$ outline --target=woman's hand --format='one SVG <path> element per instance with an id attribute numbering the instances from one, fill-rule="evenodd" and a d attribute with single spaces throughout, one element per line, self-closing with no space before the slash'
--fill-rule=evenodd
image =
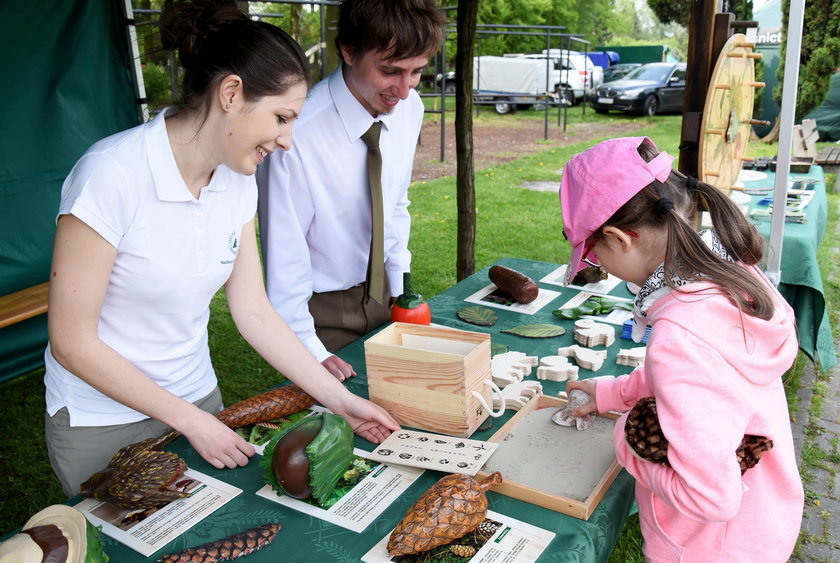
<path id="1" fill-rule="evenodd" d="M 394 431 L 400 428 L 399 424 L 381 407 L 370 401 L 349 393 L 348 398 L 343 405 L 343 409 L 335 409 L 335 413 L 341 415 L 351 426 L 356 434 L 373 443 L 380 443 Z"/>
<path id="2" fill-rule="evenodd" d="M 268 363 L 333 412 L 345 418 L 358 435 L 374 443 L 379 443 L 400 426 L 389 414 L 379 406 L 353 394 L 340 383 L 340 378 L 330 367 L 349 368 L 352 375 L 352 368 L 334 355 L 332 365 L 319 363 L 274 309 L 266 296 L 253 220 L 243 227 L 240 247 L 232 273 L 225 286 L 228 303 L 237 328 L 246 340 Z M 342 372 L 345 377 L 349 374 Z"/>
<path id="3" fill-rule="evenodd" d="M 216 417 L 198 408 L 200 415 L 192 416 L 189 428 L 177 429 L 187 438 L 194 449 L 209 463 L 218 469 L 245 466 L 255 453 L 253 446 L 232 430 L 219 421 Z"/>
<path id="4" fill-rule="evenodd" d="M 566 387 L 567 394 L 573 389 L 579 389 L 585 392 L 591 396 L 592 400 L 586 404 L 575 409 L 571 413 L 572 416 L 577 417 L 582 417 L 592 413 L 599 413 L 595 399 L 596 395 L 596 388 L 597 382 L 592 380 L 575 380 L 573 381 L 568 381 Z"/>

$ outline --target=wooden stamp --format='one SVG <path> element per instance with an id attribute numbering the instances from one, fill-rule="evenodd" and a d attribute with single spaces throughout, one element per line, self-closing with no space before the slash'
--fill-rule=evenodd
<path id="1" fill-rule="evenodd" d="M 578 379 L 578 366 L 574 365 L 570 362 L 568 357 L 554 355 L 556 356 L 546 356 L 540 359 L 540 363 L 536 375 L 537 379 L 542 380 L 547 380 L 559 382 Z"/>
<path id="2" fill-rule="evenodd" d="M 528 356 L 521 352 L 512 351 L 494 355 L 491 360 L 491 372 L 494 383 L 500 387 L 504 387 L 510 384 L 521 380 L 530 375 L 533 366 L 537 365 L 538 361 L 538 357 L 534 356 Z"/>
<path id="3" fill-rule="evenodd" d="M 541 394 L 542 390 L 542 386 L 539 382 L 531 380 L 532 381 L 517 381 L 506 386 L 501 392 L 501 401 L 498 397 L 494 396 L 493 401 L 493 409 L 497 409 L 501 408 L 515 410 L 519 410 L 530 400 L 534 397 Z"/>
<path id="4" fill-rule="evenodd" d="M 558 348 L 557 353 L 560 356 L 573 357 L 579 366 L 591 371 L 598 371 L 602 366 L 607 356 L 607 350 L 602 350 L 598 351 L 576 345 Z"/>
<path id="5" fill-rule="evenodd" d="M 575 322 L 574 335 L 575 341 L 584 346 L 591 347 L 600 345 L 609 346 L 615 342 L 615 330 L 612 326 L 602 323 L 598 323 L 591 319 L 580 319 Z"/>
<path id="6" fill-rule="evenodd" d="M 625 349 L 621 349 L 616 358 L 616 364 L 634 367 L 638 367 L 644 363 L 646 355 L 646 347 L 635 347 L 637 348 Z"/>

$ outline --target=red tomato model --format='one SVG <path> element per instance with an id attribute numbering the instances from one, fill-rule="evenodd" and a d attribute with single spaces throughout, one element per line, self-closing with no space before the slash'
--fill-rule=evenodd
<path id="1" fill-rule="evenodd" d="M 431 311 L 427 303 L 423 301 L 422 296 L 414 292 L 409 272 L 404 272 L 404 287 L 403 292 L 397 299 L 391 310 L 391 321 L 396 322 L 403 322 L 424 325 L 429 325 L 431 322 Z"/>

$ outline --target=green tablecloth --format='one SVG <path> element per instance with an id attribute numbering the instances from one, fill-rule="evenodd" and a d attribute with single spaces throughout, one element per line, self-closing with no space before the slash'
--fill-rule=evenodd
<path id="1" fill-rule="evenodd" d="M 780 292 L 791 305 L 796 314 L 800 344 L 800 348 L 814 360 L 818 360 L 821 368 L 828 371 L 837 361 L 823 290 L 822 278 L 817 258 L 817 249 L 825 230 L 827 214 L 827 203 L 823 170 L 818 166 L 812 166 L 807 174 L 790 174 L 793 180 L 808 178 L 814 179 L 814 197 L 805 209 L 807 223 L 786 223 L 782 242 Z M 776 174 L 767 170 L 767 179 L 744 182 L 746 188 L 774 187 Z M 770 232 L 770 221 L 760 221 L 755 223 L 762 235 L 769 240 Z M 772 197 L 772 191 L 765 196 L 753 194 L 748 205 L 751 210 L 759 207 L 758 202 L 765 197 Z M 770 248 L 767 255 L 778 250 Z"/>
<path id="2" fill-rule="evenodd" d="M 283 528 L 272 545 L 248 557 L 249 562 L 303 561 L 324 562 L 355 562 L 392 529 L 417 497 L 444 474 L 427 470 L 411 488 L 362 533 L 358 534 L 287 508 L 254 495 L 263 485 L 262 471 L 255 458 L 245 468 L 217 470 L 200 458 L 182 437 L 170 449 L 180 454 L 192 468 L 241 488 L 244 492 L 158 552 L 155 557 L 226 536 L 271 521 L 282 522 Z M 490 509 L 554 532 L 556 536 L 538 561 L 543 562 L 587 562 L 606 561 L 622 529 L 627 516 L 634 510 L 634 480 L 623 470 L 587 522 L 492 492 L 488 494 Z M 499 330 L 523 323 L 558 321 L 550 312 L 575 294 L 575 290 L 540 284 L 544 287 L 561 291 L 561 295 L 537 314 L 530 316 L 498 310 L 499 318 L 495 327 L 483 328 L 461 322 L 454 315 L 464 305 L 463 299 L 489 283 L 485 269 L 430 300 L 433 313 L 433 322 L 464 329 L 492 333 L 493 341 L 507 344 L 510 349 L 541 356 L 555 354 L 558 347 L 574 344 L 570 321 L 566 321 L 567 335 L 550 339 L 531 339 L 499 334 Z M 359 374 L 347 384 L 357 394 L 367 396 L 362 340 L 341 349 L 339 355 L 352 364 Z M 506 258 L 499 262 L 538 279 L 555 269 L 558 265 Z M 107 536 L 102 536 L 106 551 L 114 562 L 147 561 L 138 554 Z M 632 342 L 618 338 L 599 374 L 626 373 L 630 368 L 614 364 L 619 347 L 630 347 Z M 509 410 L 502 418 L 494 420 L 493 429 L 474 434 L 473 438 L 488 439 L 512 414 Z M 566 384 L 544 381 L 544 394 L 555 394 Z M 357 437 L 355 446 L 370 451 L 373 445 Z M 581 369 L 580 377 L 590 377 L 594 373 Z"/>

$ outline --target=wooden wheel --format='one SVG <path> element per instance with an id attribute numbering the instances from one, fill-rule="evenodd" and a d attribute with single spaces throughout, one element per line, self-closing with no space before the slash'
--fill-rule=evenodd
<path id="1" fill-rule="evenodd" d="M 765 86 L 760 82 L 755 82 L 754 61 L 762 55 L 753 53 L 754 43 L 748 43 L 744 34 L 735 34 L 726 43 L 722 49 L 712 74 L 703 113 L 698 156 L 698 167 L 699 179 L 717 187 L 728 194 L 735 184 L 743 162 L 754 160 L 745 156 L 750 134 L 755 88 Z"/>

